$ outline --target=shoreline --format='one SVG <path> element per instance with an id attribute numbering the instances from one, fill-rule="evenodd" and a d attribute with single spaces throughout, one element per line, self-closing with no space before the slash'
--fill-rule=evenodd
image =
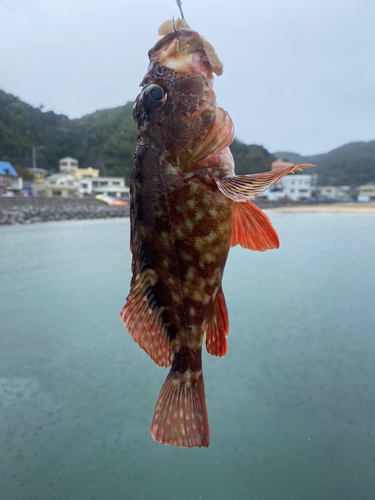
<path id="1" fill-rule="evenodd" d="M 273 213 L 326 213 L 349 214 L 375 214 L 375 202 L 368 202 L 364 203 L 356 202 L 339 203 L 324 204 L 308 204 L 293 206 L 263 208 L 263 210 Z"/>
<path id="2" fill-rule="evenodd" d="M 110 207 L 106 206 L 94 207 L 83 207 L 61 206 L 56 205 L 48 207 L 13 207 L 5 211 L 0 211 L 0 227 L 7 227 L 49 222 L 65 221 L 70 220 L 78 221 L 98 219 L 108 219 L 129 217 L 129 207 Z M 268 207 L 264 206 L 258 207 L 267 214 L 340 214 L 375 214 L 375 202 L 358 203 L 346 203 L 292 205 L 277 207 Z"/>

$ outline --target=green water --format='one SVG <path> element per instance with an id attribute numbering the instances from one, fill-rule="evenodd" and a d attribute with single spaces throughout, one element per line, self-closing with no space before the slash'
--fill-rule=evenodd
<path id="1" fill-rule="evenodd" d="M 122 499 L 291 500 L 374 500 L 375 488 L 375 215 L 275 214 L 271 217 L 281 239 L 281 250 L 258 254 L 239 248 L 231 249 L 223 284 L 231 320 L 227 356 L 221 360 L 204 354 L 204 370 L 211 436 L 209 449 L 178 449 L 153 442 L 149 432 L 155 401 L 168 370 L 157 367 L 127 334 L 118 317 L 130 282 L 129 223 L 126 219 L 51 223 L 0 229 L 0 500 L 118 500 Z"/>

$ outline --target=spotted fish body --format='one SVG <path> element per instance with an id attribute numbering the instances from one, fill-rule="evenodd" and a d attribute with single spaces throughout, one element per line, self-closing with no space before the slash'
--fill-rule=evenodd
<path id="1" fill-rule="evenodd" d="M 177 19 L 175 31 L 171 22 L 164 23 L 159 32 L 163 37 L 149 53 L 150 64 L 133 111 L 138 127 L 138 140 L 131 182 L 131 249 L 133 256 L 131 289 L 120 315 L 129 333 L 159 366 L 172 366 L 156 404 L 151 432 L 154 439 L 163 443 L 186 447 L 209 446 L 209 431 L 202 370 L 201 353 L 204 335 L 208 352 L 216 356 L 224 356 L 227 350 L 228 316 L 221 281 L 230 246 L 238 244 L 250 249 L 262 251 L 278 247 L 278 238 L 269 220 L 250 200 L 296 167 L 250 176 L 235 176 L 233 159 L 229 149 L 234 133 L 233 124 L 228 114 L 217 105 L 212 86 L 214 73 L 221 74 L 222 66 L 211 45 L 183 21 Z"/>

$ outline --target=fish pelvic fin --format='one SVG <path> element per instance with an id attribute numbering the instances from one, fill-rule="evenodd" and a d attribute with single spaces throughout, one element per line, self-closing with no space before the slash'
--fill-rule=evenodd
<path id="1" fill-rule="evenodd" d="M 266 214 L 250 201 L 236 204 L 233 222 L 231 245 L 232 247 L 237 245 L 255 251 L 263 252 L 267 250 L 279 248 L 279 238 L 269 219 Z"/>
<path id="2" fill-rule="evenodd" d="M 212 310 L 207 323 L 205 332 L 206 334 L 206 349 L 212 356 L 224 357 L 227 351 L 227 344 L 226 340 L 229 330 L 229 325 L 228 312 L 222 287 L 220 287 L 216 295 Z"/>
<path id="3" fill-rule="evenodd" d="M 226 196 L 236 202 L 240 202 L 249 201 L 261 194 L 267 189 L 277 182 L 288 173 L 294 173 L 294 171 L 309 167 L 313 167 L 316 165 L 304 164 L 261 173 L 245 175 L 229 176 L 219 179 L 213 176 L 212 177 L 215 181 L 219 190 Z"/>
<path id="4" fill-rule="evenodd" d="M 182 373 L 172 367 L 161 389 L 155 408 L 151 429 L 151 434 L 153 439 L 164 444 L 183 447 L 209 447 L 209 429 L 204 387 L 203 375 L 201 370 L 197 371 L 192 371 L 188 370 Z"/>

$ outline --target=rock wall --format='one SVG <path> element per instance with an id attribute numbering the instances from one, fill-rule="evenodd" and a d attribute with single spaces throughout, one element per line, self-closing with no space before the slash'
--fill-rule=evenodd
<path id="1" fill-rule="evenodd" d="M 124 217 L 129 216 L 129 206 L 110 207 L 106 205 L 74 205 L 65 204 L 61 205 L 48 205 L 34 206 L 30 205 L 14 206 L 0 206 L 0 225 L 27 224 L 51 221 L 70 220 L 97 219 L 120 217 Z"/>

